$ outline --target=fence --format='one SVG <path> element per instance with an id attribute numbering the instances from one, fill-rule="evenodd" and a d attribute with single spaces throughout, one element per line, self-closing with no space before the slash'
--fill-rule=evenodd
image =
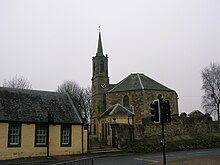
<path id="1" fill-rule="evenodd" d="M 58 163 L 52 165 L 93 165 L 93 158 L 91 157 L 92 158 L 87 158 L 78 160 L 74 160 Z"/>

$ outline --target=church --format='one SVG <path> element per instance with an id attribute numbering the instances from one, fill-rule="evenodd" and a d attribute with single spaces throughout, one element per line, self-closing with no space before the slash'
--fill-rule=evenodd
<path id="1" fill-rule="evenodd" d="M 104 55 L 101 36 L 101 32 L 99 31 L 97 51 L 95 56 L 92 59 L 92 108 L 91 133 L 94 139 L 95 137 L 100 145 L 113 145 L 113 141 L 114 137 L 112 127 L 115 124 L 125 124 L 132 125 L 133 131 L 133 138 L 135 138 L 135 125 L 142 125 L 142 119 L 146 118 L 151 116 L 150 109 L 150 103 L 157 98 L 160 93 L 164 98 L 170 101 L 170 105 L 171 115 L 179 115 L 178 106 L 178 96 L 175 90 L 173 90 L 167 87 L 147 76 L 142 73 L 132 73 L 120 81 L 116 84 L 110 84 L 109 76 L 108 71 L 108 55 Z"/>

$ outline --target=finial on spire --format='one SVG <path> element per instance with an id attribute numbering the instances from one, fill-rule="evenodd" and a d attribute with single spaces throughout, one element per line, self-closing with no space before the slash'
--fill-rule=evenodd
<path id="1" fill-rule="evenodd" d="M 102 28 L 101 30 L 101 26 L 98 27 L 99 32 L 101 32 Z"/>

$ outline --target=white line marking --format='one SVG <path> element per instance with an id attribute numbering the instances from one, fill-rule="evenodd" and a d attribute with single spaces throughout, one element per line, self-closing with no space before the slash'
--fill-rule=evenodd
<path id="1" fill-rule="evenodd" d="M 200 155 L 212 152 L 210 151 L 196 151 L 198 152 L 187 153 L 188 155 L 191 154 L 189 155 L 196 154 L 202 154 Z"/>
<path id="2" fill-rule="evenodd" d="M 158 163 L 159 161 L 149 159 L 137 158 L 133 158 L 136 160 L 140 161 L 144 161 L 149 162 Z"/>

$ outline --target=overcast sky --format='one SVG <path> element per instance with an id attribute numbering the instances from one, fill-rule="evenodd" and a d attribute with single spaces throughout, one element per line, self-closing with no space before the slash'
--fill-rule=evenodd
<path id="1" fill-rule="evenodd" d="M 117 83 L 132 73 L 143 73 L 170 88 L 176 90 L 179 96 L 179 108 L 180 112 L 189 112 L 196 109 L 202 110 L 201 106 L 201 98 L 202 94 L 201 87 L 202 83 L 201 74 L 201 70 L 212 62 L 220 63 L 220 0 L 0 0 L 0 85 L 5 80 L 13 78 L 16 74 L 26 77 L 32 84 L 33 89 L 48 90 L 56 90 L 58 85 L 62 84 L 63 80 L 73 80 L 83 87 L 91 86 L 92 66 L 91 61 L 97 50 L 98 34 L 98 26 L 102 27 L 102 39 L 104 51 L 109 57 L 109 69 L 110 83 Z"/>

